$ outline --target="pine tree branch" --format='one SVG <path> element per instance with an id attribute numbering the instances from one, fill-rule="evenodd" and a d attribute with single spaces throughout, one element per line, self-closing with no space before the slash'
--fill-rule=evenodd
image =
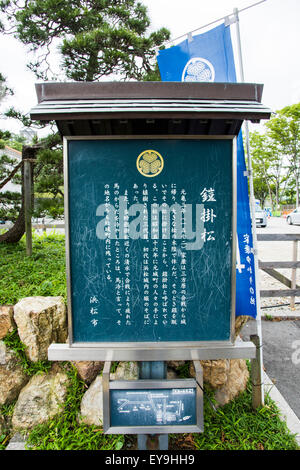
<path id="1" fill-rule="evenodd" d="M 10 181 L 17 172 L 22 165 L 23 165 L 23 161 L 21 161 L 12 171 L 1 183 L 0 181 L 0 190 Z"/>

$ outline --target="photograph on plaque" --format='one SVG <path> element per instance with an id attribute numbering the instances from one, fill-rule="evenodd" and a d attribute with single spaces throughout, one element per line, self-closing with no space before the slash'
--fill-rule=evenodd
<path id="1" fill-rule="evenodd" d="M 68 229 L 68 265 L 69 303 L 71 307 L 72 342 L 81 343 L 189 342 L 230 341 L 232 318 L 235 302 L 232 293 L 233 271 L 233 139 L 160 139 L 156 138 L 110 139 L 68 138 L 66 142 Z"/>

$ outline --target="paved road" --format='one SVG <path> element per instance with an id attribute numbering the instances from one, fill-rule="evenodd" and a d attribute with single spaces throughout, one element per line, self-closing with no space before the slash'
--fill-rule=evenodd
<path id="1" fill-rule="evenodd" d="M 263 350 L 263 361 L 266 372 L 269 377 L 273 381 L 280 392 L 298 417 L 300 420 L 300 320 L 294 321 L 264 321 L 263 319 L 262 324 Z M 250 341 L 250 334 L 256 334 L 255 321 L 249 321 L 244 327 L 241 333 L 243 340 Z"/>
<path id="2" fill-rule="evenodd" d="M 268 220 L 267 227 L 265 228 L 257 227 L 257 233 L 300 233 L 300 225 L 291 225 L 287 224 L 286 219 L 283 217 L 272 217 Z"/>
<path id="3" fill-rule="evenodd" d="M 281 241 L 263 242 L 259 241 L 258 244 L 258 251 L 259 259 L 266 261 L 278 261 L 283 260 L 287 261 L 292 259 L 292 242 Z M 285 218 L 277 218 L 273 217 L 268 220 L 268 224 L 266 228 L 257 227 L 257 234 L 282 233 L 286 234 L 295 233 L 300 234 L 300 225 L 287 225 Z M 299 252 L 298 255 L 299 258 Z"/>

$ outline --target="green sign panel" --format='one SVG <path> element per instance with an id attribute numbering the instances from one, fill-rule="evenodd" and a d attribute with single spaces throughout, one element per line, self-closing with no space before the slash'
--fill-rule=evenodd
<path id="1" fill-rule="evenodd" d="M 71 140 L 67 141 L 69 250 L 69 287 L 72 310 L 72 336 L 75 343 L 136 342 L 183 342 L 226 341 L 230 339 L 232 308 L 236 301 L 232 297 L 232 238 L 233 232 L 232 141 L 225 139 L 148 139 Z"/>

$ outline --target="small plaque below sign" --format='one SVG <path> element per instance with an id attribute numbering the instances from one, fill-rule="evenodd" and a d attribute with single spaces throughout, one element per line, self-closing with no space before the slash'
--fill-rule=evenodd
<path id="1" fill-rule="evenodd" d="M 146 426 L 179 425 L 196 425 L 196 388 L 190 388 L 184 389 L 179 388 L 177 389 L 124 390 L 110 390 L 111 417 L 111 426 Z"/>
<path id="2" fill-rule="evenodd" d="M 103 373 L 103 378 L 104 432 L 111 434 L 152 434 L 198 432 L 203 432 L 203 398 L 202 391 L 195 379 L 160 380 L 110 381 Z"/>

